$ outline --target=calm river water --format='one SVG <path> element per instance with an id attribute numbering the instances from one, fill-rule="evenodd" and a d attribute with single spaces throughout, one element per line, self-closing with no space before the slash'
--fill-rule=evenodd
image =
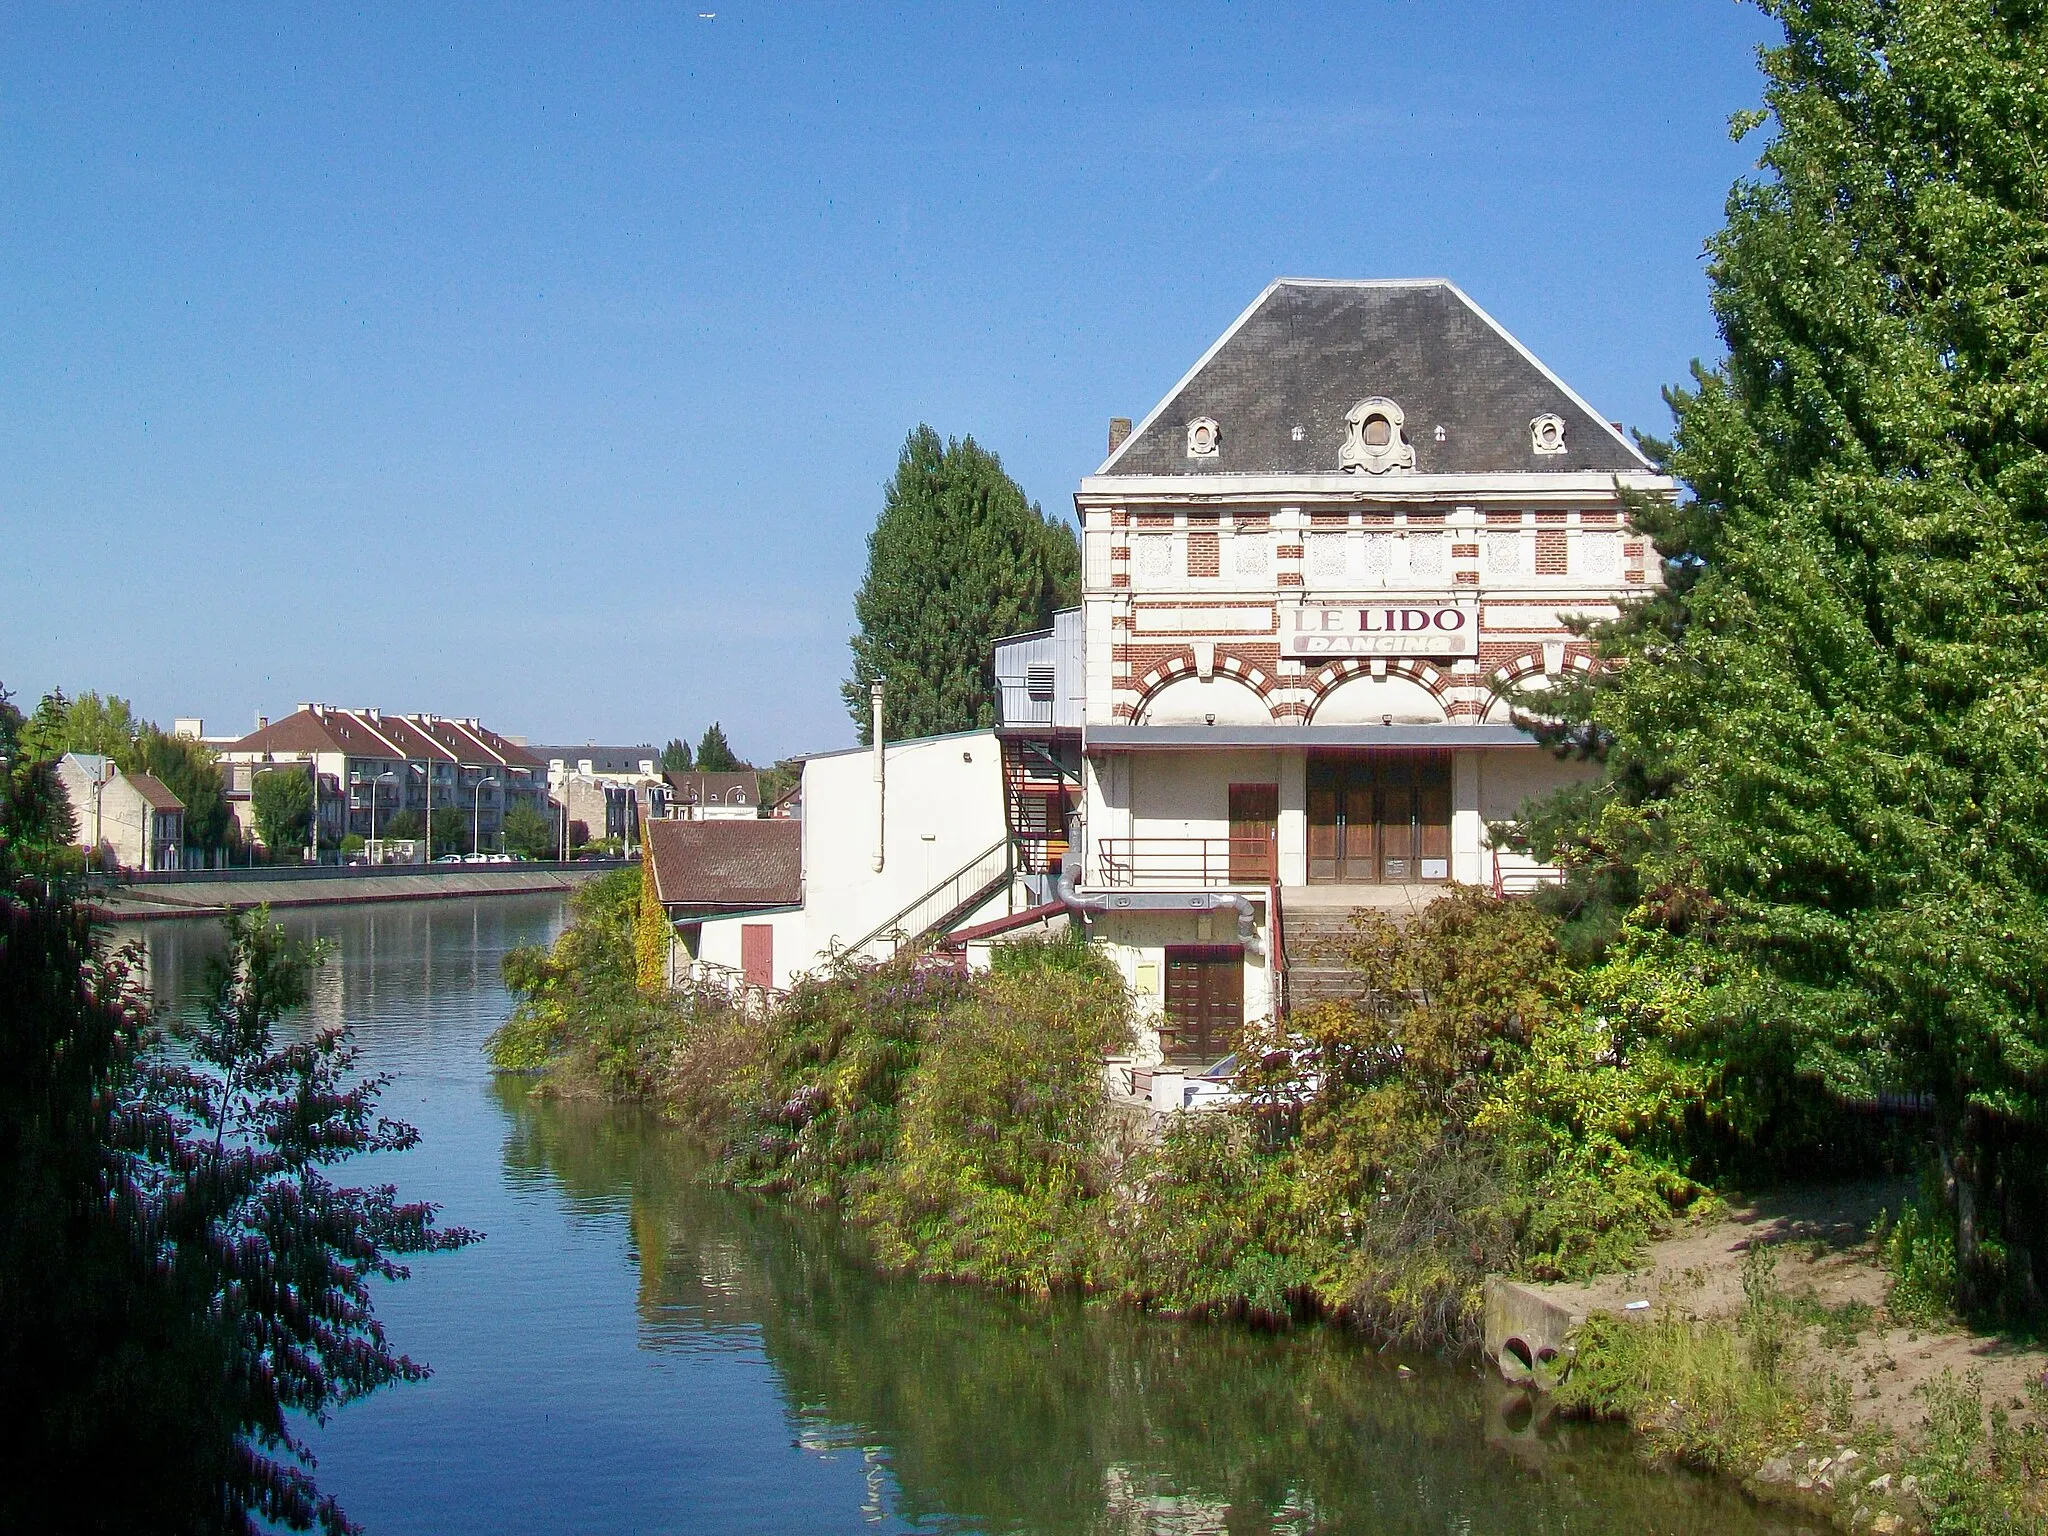
<path id="1" fill-rule="evenodd" d="M 1418 1361 L 1412 1379 L 1349 1341 L 1318 1332 L 1280 1337 L 1143 1320 L 1107 1307 L 1023 1305 L 961 1289 L 882 1282 L 847 1261 L 829 1230 L 706 1188 L 688 1145 L 646 1113 L 537 1099 L 522 1080 L 493 1080 L 479 1048 L 509 1008 L 498 965 L 508 947 L 550 939 L 564 920 L 559 898 L 523 896 L 288 913 L 288 926 L 338 943 L 310 1013 L 354 1026 L 366 1069 L 392 1074 L 384 1105 L 424 1133 L 414 1152 L 355 1164 L 354 1182 L 390 1180 L 488 1237 L 470 1249 L 417 1261 L 410 1281 L 379 1288 L 377 1307 L 395 1343 L 435 1373 L 345 1408 L 312 1434 L 322 1482 L 370 1532 L 1143 1532 L 1690 1533 L 1737 1536 L 1794 1529 L 1719 1484 L 1647 1469 L 1608 1431 L 1542 1424 L 1475 1373 Z M 162 1003 L 188 998 L 218 931 L 204 922 L 139 927 Z"/>

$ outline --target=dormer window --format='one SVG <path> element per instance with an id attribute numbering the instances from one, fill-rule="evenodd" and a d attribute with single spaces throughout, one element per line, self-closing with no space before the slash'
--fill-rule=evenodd
<path id="1" fill-rule="evenodd" d="M 1187 427 L 1187 454 L 1189 458 L 1206 459 L 1217 457 L 1220 444 L 1220 430 L 1217 423 L 1211 418 L 1203 417 L 1191 421 Z"/>
<path id="2" fill-rule="evenodd" d="M 1405 434 L 1405 417 L 1399 405 L 1383 397 L 1373 397 L 1358 403 L 1346 414 L 1347 434 L 1340 455 L 1340 466 L 1347 473 L 1381 474 L 1414 469 L 1414 451 Z"/>
<path id="3" fill-rule="evenodd" d="M 1567 452 L 1565 441 L 1565 424 L 1562 418 L 1553 413 L 1544 413 L 1532 419 L 1530 423 L 1532 450 L 1537 455 L 1549 456 L 1562 455 Z"/>

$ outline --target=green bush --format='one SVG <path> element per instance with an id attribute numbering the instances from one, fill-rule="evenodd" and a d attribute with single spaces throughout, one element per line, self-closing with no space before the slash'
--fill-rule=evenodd
<path id="1" fill-rule="evenodd" d="M 887 1172 L 858 1208 L 885 1263 L 916 1272 L 955 1275 L 1007 1288 L 1046 1292 L 1095 1285 L 1102 1253 L 1099 1198 L 1109 1179 L 1099 1061 L 1130 1043 L 1128 1004 L 1120 976 L 1098 953 L 1077 942 L 999 946 L 989 975 L 964 988 L 934 1018 L 899 1107 L 896 1141 Z"/>
<path id="2" fill-rule="evenodd" d="M 1288 1035 L 1250 1033 L 1253 1102 L 1232 1112 L 1175 1118 L 1156 1142 L 1105 1105 L 1100 1060 L 1130 1044 L 1129 1003 L 1116 968 L 1077 934 L 996 946 L 988 972 L 969 976 L 947 957 L 908 954 L 880 964 L 846 958 L 796 982 L 772 1007 L 750 1012 L 715 990 L 664 991 L 635 985 L 640 873 L 627 870 L 586 887 L 552 952 L 516 951 L 504 965 L 519 1005 L 491 1046 L 503 1068 L 545 1067 L 619 1095 L 654 1096 L 711 1142 L 728 1182 L 851 1215 L 887 1267 L 1026 1291 L 1103 1290 L 1160 1310 L 1281 1318 L 1341 1314 L 1380 1342 L 1431 1348 L 1474 1338 L 1487 1273 L 1571 1274 L 1632 1254 L 1653 1225 L 1695 1192 L 1663 1150 L 1697 1086 L 1655 1050 L 1653 1029 L 1618 1030 L 1589 1017 L 1555 948 L 1555 922 L 1526 905 L 1461 891 L 1402 925 L 1362 919 L 1345 956 L 1366 985 L 1359 1001 L 1303 1011 Z"/>
<path id="3" fill-rule="evenodd" d="M 1108 1228 L 1119 1289 L 1132 1300 L 1183 1314 L 1249 1314 L 1268 1319 L 1286 1318 L 1317 1302 L 1316 1282 L 1336 1259 L 1334 1213 L 1313 1198 L 1292 1157 L 1265 1149 L 1259 1123 L 1247 1115 L 1209 1114 L 1174 1119 L 1156 1146 L 1142 1150 L 1128 1162 Z"/>
<path id="4" fill-rule="evenodd" d="M 1923 1191 L 1921 1198 L 1907 1203 L 1895 1220 L 1881 1213 L 1873 1236 L 1881 1259 L 1893 1278 L 1886 1299 L 1886 1310 L 1899 1322 L 1921 1326 L 1938 1326 L 1954 1320 L 1956 1295 L 1956 1257 L 1952 1225 L 1933 1198 Z"/>
<path id="5" fill-rule="evenodd" d="M 669 999 L 643 997 L 635 983 L 632 942 L 641 891 L 639 870 L 622 869 L 583 885 L 571 899 L 572 920 L 550 950 L 528 945 L 509 952 L 502 963 L 503 979 L 518 1001 L 509 1019 L 485 1045 L 491 1064 L 504 1071 L 551 1067 L 595 1082 L 604 1091 L 628 1098 L 657 1094 L 663 1082 L 663 1047 L 672 1024 Z"/>
<path id="6" fill-rule="evenodd" d="M 2048 1392 L 2037 1382 L 2030 1392 L 2036 1422 L 2017 1428 L 2002 1404 L 1992 1407 L 1987 1428 L 1981 1374 L 1974 1372 L 1960 1382 L 1947 1370 L 1919 1390 L 1928 1407 L 1925 1444 L 1907 1462 L 1908 1470 L 1917 1478 L 1935 1536 L 2039 1536 L 2048 1530 L 2048 1436 L 2040 1422 L 2048 1413 Z"/>

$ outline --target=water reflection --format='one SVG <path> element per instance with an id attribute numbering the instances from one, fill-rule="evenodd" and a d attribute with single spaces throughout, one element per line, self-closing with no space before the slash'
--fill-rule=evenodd
<path id="1" fill-rule="evenodd" d="M 310 1022 L 352 1024 L 367 1070 L 393 1074 L 384 1105 L 423 1131 L 416 1151 L 350 1165 L 346 1175 L 442 1203 L 447 1219 L 488 1233 L 480 1246 L 420 1261 L 408 1283 L 378 1289 L 378 1309 L 399 1347 L 432 1363 L 434 1378 L 350 1405 L 312 1435 L 322 1481 L 375 1536 L 393 1532 L 640 1531 L 1379 1532 L 1656 1532 L 1724 1536 L 1791 1530 L 1720 1485 L 1649 1471 L 1613 1435 L 1502 1418 L 1493 1392 L 1468 1373 L 1423 1368 L 1410 1380 L 1343 1338 L 1317 1332 L 1286 1338 L 1147 1322 L 1111 1308 L 1020 1304 L 963 1289 L 882 1282 L 849 1260 L 832 1226 L 711 1190 L 687 1141 L 646 1112 L 541 1097 L 527 1080 L 490 1078 L 479 1048 L 509 1007 L 497 963 L 510 945 L 548 940 L 564 920 L 560 899 L 539 896 L 284 913 L 294 933 L 335 940 L 340 956 L 319 980 Z M 220 939 L 213 924 L 181 922 L 136 929 L 160 1001 L 187 1006 Z"/>
<path id="2" fill-rule="evenodd" d="M 1350 1340 L 1320 1332 L 1277 1338 L 1234 1329 L 1153 1323 L 1105 1306 L 1014 1303 L 959 1288 L 881 1282 L 849 1263 L 832 1228 L 708 1190 L 688 1142 L 649 1118 L 536 1097 L 527 1083 L 506 1082 L 497 1089 L 513 1128 L 505 1149 L 509 1177 L 554 1179 L 579 1205 L 619 1199 L 631 1209 L 643 1347 L 692 1354 L 739 1348 L 758 1336 L 778 1374 L 805 1447 L 859 1455 L 896 1487 L 895 1515 L 924 1528 L 1068 1532 L 1419 1531 L 1727 1533 L 1789 1529 L 1721 1485 L 1646 1469 L 1607 1431 L 1535 1421 L 1524 1404 L 1447 1367 L 1407 1377 Z"/>

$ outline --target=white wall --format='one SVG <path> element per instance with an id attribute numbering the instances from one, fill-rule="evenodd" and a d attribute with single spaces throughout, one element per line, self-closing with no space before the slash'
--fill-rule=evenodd
<path id="1" fill-rule="evenodd" d="M 993 732 L 982 731 L 896 743 L 887 747 L 883 870 L 873 869 L 877 835 L 877 794 L 871 752 L 863 750 L 810 758 L 804 763 L 803 822 L 804 905 L 801 911 L 750 918 L 739 915 L 703 923 L 701 959 L 739 969 L 743 924 L 767 922 L 774 926 L 774 986 L 785 987 L 793 974 L 816 966 L 832 947 L 856 941 L 1006 836 L 999 747 Z"/>
<path id="2" fill-rule="evenodd" d="M 1474 754 L 1477 759 L 1477 820 L 1482 823 L 1508 820 L 1517 816 L 1528 799 L 1549 794 L 1561 786 L 1598 777 L 1601 769 L 1595 762 L 1561 761 L 1545 750 L 1532 748 Z M 1533 861 L 1523 856 L 1502 852 L 1498 860 L 1503 871 L 1510 874 L 1535 868 Z M 1475 884 L 1492 879 L 1491 855 L 1478 860 L 1486 867 L 1474 876 Z"/>
<path id="3" fill-rule="evenodd" d="M 1226 909 L 1201 916 L 1172 912 L 1112 913 L 1095 915 L 1086 930 L 1118 967 L 1133 996 L 1133 1014 L 1139 1026 L 1134 1055 L 1141 1064 L 1156 1064 L 1163 1058 L 1156 1033 L 1164 1014 L 1165 954 L 1169 945 L 1239 943 L 1236 912 Z M 1248 1023 L 1270 1017 L 1272 1007 L 1270 977 L 1264 952 L 1246 955 L 1243 973 L 1243 1019 Z M 1264 915 L 1261 909 L 1259 933 L 1263 952 Z"/>
<path id="4" fill-rule="evenodd" d="M 1233 783 L 1282 783 L 1281 753 L 1273 751 L 1222 750 L 1132 753 L 1132 837 L 1229 837 L 1229 785 Z"/>

